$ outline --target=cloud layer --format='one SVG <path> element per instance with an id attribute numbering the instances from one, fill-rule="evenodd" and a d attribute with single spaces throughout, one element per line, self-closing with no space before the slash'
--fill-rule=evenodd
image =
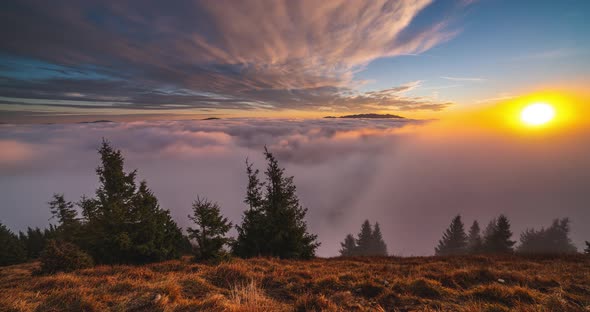
<path id="1" fill-rule="evenodd" d="M 443 131 L 435 124 L 404 120 L 307 120 L 230 119 L 224 120 L 44 125 L 0 125 L 0 195 L 1 199 L 0 220 L 16 231 L 27 226 L 47 226 L 49 211 L 46 203 L 54 192 L 64 192 L 67 198 L 75 201 L 83 194 L 92 195 L 97 185 L 94 169 L 98 163 L 97 147 L 103 137 L 108 138 L 124 152 L 127 169 L 139 169 L 140 178 L 145 178 L 165 208 L 169 209 L 182 227 L 187 227 L 191 202 L 200 194 L 220 203 L 225 214 L 234 222 L 240 222 L 245 188 L 245 159 L 249 158 L 259 169 L 265 166 L 261 151 L 266 144 L 295 180 L 302 203 L 309 208 L 308 220 L 311 231 L 318 234 L 323 244 L 318 253 L 323 256 L 336 256 L 340 242 L 348 232 L 356 233 L 365 218 L 380 222 L 391 253 L 407 255 L 432 255 L 434 245 L 453 216 L 460 212 L 468 223 L 475 219 L 483 223 L 501 213 L 507 214 L 513 223 L 514 239 L 525 228 L 549 224 L 554 217 L 569 216 L 573 221 L 573 239 L 579 245 L 590 236 L 590 230 L 583 225 L 590 223 L 587 207 L 590 182 L 589 145 L 578 142 L 590 142 L 587 132 L 555 137 L 549 146 L 544 139 L 526 139 L 481 133 Z"/>
<path id="2" fill-rule="evenodd" d="M 417 16 L 430 4 L 431 0 L 330 1 L 325 3 L 311 0 L 297 1 L 190 1 L 186 0 L 163 4 L 159 1 L 114 1 L 86 2 L 59 0 L 48 3 L 33 1 L 9 1 L 0 14 L 0 33 L 4 39 L 0 44 L 0 93 L 5 104 L 31 104 L 25 99 L 39 99 L 41 103 L 73 108 L 165 110 L 198 108 L 203 109 L 290 109 L 307 110 L 330 109 L 359 111 L 376 108 L 402 110 L 440 110 L 450 104 L 431 99 L 407 97 L 393 88 L 378 96 L 356 90 L 361 82 L 354 79 L 354 74 L 370 62 L 378 58 L 422 52 L 452 37 L 455 33 L 447 28 L 444 14 L 426 22 L 416 22 Z"/>

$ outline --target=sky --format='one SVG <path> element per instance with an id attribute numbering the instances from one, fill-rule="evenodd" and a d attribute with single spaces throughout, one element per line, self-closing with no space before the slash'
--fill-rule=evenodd
<path id="1" fill-rule="evenodd" d="M 47 203 L 54 193 L 64 193 L 67 200 L 76 201 L 83 195 L 92 196 L 99 183 L 94 171 L 98 163 L 97 147 L 105 137 L 126 156 L 126 169 L 137 171 L 182 228 L 190 226 L 188 218 L 192 201 L 201 195 L 220 204 L 222 212 L 235 224 L 241 221 L 246 184 L 245 159 L 252 160 L 257 168 L 264 169 L 263 149 L 266 145 L 294 179 L 302 204 L 308 208 L 307 223 L 322 243 L 317 254 L 323 257 L 337 256 L 340 243 L 348 233 L 356 234 L 365 219 L 379 222 L 392 255 L 429 255 L 454 216 L 461 213 L 467 226 L 477 219 L 482 226 L 502 213 L 511 220 L 515 241 L 526 228 L 548 226 L 554 218 L 569 217 L 572 221 L 572 239 L 579 248 L 590 239 L 590 117 L 590 1 L 580 0 L 546 1 L 459 0 L 357 1 L 273 0 L 217 1 L 49 1 L 7 0 L 0 5 L 0 222 L 16 232 L 30 226 L 46 227 L 51 221 Z M 555 118 L 540 126 L 525 125 L 520 117 L 524 108 L 541 101 L 555 109 Z M 403 119 L 325 119 L 320 117 L 359 113 L 388 113 L 407 117 Z"/>
<path id="2" fill-rule="evenodd" d="M 206 117 L 320 117 L 325 115 L 368 112 L 395 113 L 416 118 L 440 118 L 452 112 L 550 87 L 570 88 L 587 84 L 590 68 L 590 43 L 588 39 L 590 3 L 584 0 L 547 1 L 458 0 L 358 1 L 333 0 L 320 3 L 314 0 L 294 1 L 213 1 L 183 0 L 165 4 L 160 1 L 45 1 L 9 0 L 1 3 L 0 15 L 0 123 L 65 122 L 105 119 L 123 120 L 186 119 Z"/>

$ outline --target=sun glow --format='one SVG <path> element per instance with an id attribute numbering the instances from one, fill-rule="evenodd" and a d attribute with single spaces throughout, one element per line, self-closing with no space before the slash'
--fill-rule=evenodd
<path id="1" fill-rule="evenodd" d="M 521 121 L 526 124 L 530 126 L 538 126 L 543 125 L 551 121 L 555 116 L 555 112 L 554 108 L 550 105 L 545 103 L 535 103 L 525 107 L 521 112 Z"/>

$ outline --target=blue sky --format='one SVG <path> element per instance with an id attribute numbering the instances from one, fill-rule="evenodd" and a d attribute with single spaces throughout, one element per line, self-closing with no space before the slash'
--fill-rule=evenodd
<path id="1" fill-rule="evenodd" d="M 500 93 L 517 93 L 525 89 L 541 85 L 579 80 L 587 81 L 590 75 L 590 40 L 587 39 L 590 28 L 590 1 L 481 1 L 476 3 L 455 22 L 460 31 L 455 38 L 419 55 L 379 59 L 371 63 L 357 77 L 373 81 L 364 87 L 368 89 L 379 89 L 391 84 L 399 84 L 409 81 L 422 80 L 424 88 L 416 89 L 413 94 L 428 95 L 435 91 L 455 102 L 467 105 L 475 105 L 483 99 L 496 97 Z M 482 80 L 448 80 L 440 77 L 477 78 Z"/>
<path id="2" fill-rule="evenodd" d="M 547 86 L 582 85 L 588 81 L 590 70 L 590 43 L 588 39 L 590 2 L 582 0 L 550 1 L 439 0 L 375 1 L 332 1 L 327 3 L 254 0 L 241 2 L 185 0 L 166 6 L 157 1 L 107 1 L 96 3 L 63 0 L 50 3 L 22 1 L 4 1 L 0 21 L 4 41 L 0 45 L 0 109 L 3 122 L 26 122 L 31 120 L 70 115 L 90 119 L 100 116 L 124 116 L 141 119 L 146 116 L 201 115 L 245 116 L 320 116 L 326 114 L 366 112 L 390 112 L 410 116 L 438 116 L 452 108 L 475 107 L 492 99 L 518 95 Z"/>

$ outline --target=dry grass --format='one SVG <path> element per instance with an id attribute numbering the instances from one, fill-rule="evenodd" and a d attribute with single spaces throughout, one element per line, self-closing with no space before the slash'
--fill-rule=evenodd
<path id="1" fill-rule="evenodd" d="M 141 266 L 100 266 L 64 274 L 37 276 L 32 274 L 39 264 L 33 263 L 0 268 L 0 311 L 466 311 L 590 311 L 590 258 L 581 256 L 562 257 L 473 257 L 445 258 L 435 257 L 421 258 L 319 259 L 308 261 L 293 261 L 261 258 L 246 260 L 237 259 L 216 266 L 191 263 L 186 259 Z"/>

